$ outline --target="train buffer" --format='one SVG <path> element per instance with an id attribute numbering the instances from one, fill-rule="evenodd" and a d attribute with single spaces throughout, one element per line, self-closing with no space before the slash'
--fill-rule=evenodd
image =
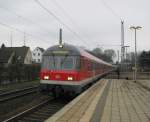
<path id="1" fill-rule="evenodd" d="M 47 118 L 46 122 L 150 122 L 150 91 L 141 86 L 141 85 L 130 80 L 105 79 L 102 79 L 99 81 L 86 91 L 72 101 L 68 104 L 62 109 L 58 112 L 48 119 Z"/>

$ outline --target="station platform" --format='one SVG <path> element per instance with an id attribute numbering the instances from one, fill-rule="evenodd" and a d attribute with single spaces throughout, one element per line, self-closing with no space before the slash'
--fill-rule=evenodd
<path id="1" fill-rule="evenodd" d="M 138 80 L 137 83 L 138 83 L 144 87 L 145 88 L 149 90 L 150 92 L 150 80 Z"/>
<path id="2" fill-rule="evenodd" d="M 150 122 L 150 91 L 146 89 L 137 83 L 132 82 L 134 81 L 128 80 L 107 79 L 103 79 L 99 81 L 86 91 L 72 101 L 68 104 L 62 109 L 58 112 L 48 119 L 47 118 L 46 122 Z"/>

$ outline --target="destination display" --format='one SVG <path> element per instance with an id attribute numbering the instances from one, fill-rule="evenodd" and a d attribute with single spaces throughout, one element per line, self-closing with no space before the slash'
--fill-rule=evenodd
<path id="1" fill-rule="evenodd" d="M 68 54 L 70 52 L 68 51 L 62 51 L 56 50 L 58 51 L 52 51 L 53 54 Z"/>

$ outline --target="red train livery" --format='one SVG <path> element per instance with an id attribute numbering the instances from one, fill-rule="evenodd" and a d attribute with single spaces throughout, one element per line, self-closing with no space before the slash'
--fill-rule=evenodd
<path id="1" fill-rule="evenodd" d="M 85 86 L 92 83 L 97 79 L 103 75 L 104 75 L 112 71 L 115 67 L 110 64 L 105 62 L 94 56 L 90 54 L 86 51 L 80 48 L 70 45 L 64 44 L 66 45 L 59 45 L 53 46 L 49 48 L 44 52 L 42 62 L 42 68 L 40 74 L 40 79 L 41 89 L 50 92 L 54 93 L 58 92 L 62 92 L 79 93 L 83 90 Z"/>

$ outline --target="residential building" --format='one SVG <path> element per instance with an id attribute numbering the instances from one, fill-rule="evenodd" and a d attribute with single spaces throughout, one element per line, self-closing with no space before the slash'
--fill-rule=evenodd
<path id="1" fill-rule="evenodd" d="M 29 47 L 24 46 L 20 47 L 8 47 L 2 46 L 0 49 L 0 64 L 8 65 L 9 64 L 13 63 L 15 59 L 15 62 L 18 62 L 24 64 L 31 64 L 32 62 L 32 54 Z"/>
<path id="2" fill-rule="evenodd" d="M 42 59 L 42 54 L 43 56 L 44 49 L 39 47 L 36 47 L 32 52 L 32 61 L 36 63 L 41 63 Z"/>

